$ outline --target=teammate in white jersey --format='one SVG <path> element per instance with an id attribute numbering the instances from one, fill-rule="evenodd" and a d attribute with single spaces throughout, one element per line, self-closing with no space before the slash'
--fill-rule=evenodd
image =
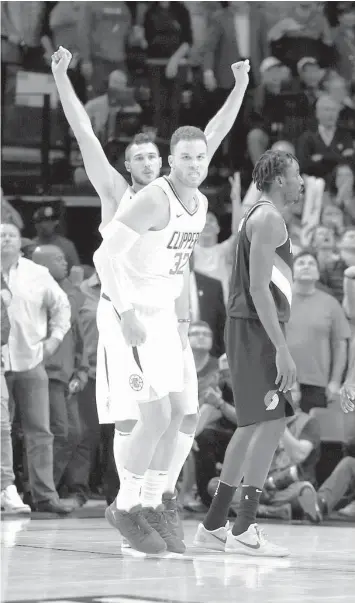
<path id="1" fill-rule="evenodd" d="M 150 192 L 137 206 L 134 199 L 128 210 L 120 207 L 113 229 L 111 224 L 103 230 L 104 237 L 108 236 L 107 245 L 113 256 L 117 256 L 117 242 L 132 234 L 135 238 L 134 242 L 123 250 L 125 252 L 120 259 L 114 258 L 115 276 L 119 275 L 116 292 L 114 284 L 108 280 L 106 284 L 116 309 L 120 309 L 123 315 L 121 323 L 116 319 L 116 324 L 121 326 L 121 339 L 130 344 L 141 344 L 140 353 L 142 360 L 143 370 L 139 375 L 140 367 L 135 366 L 136 373 L 132 375 L 130 387 L 143 393 L 144 404 L 139 404 L 140 419 L 132 434 L 132 442 L 138 434 L 137 442 L 128 458 L 132 459 L 128 465 L 142 467 L 142 460 L 146 463 L 151 451 L 147 450 L 147 443 L 152 450 L 152 441 L 161 439 L 163 429 L 166 446 L 160 446 L 164 453 L 164 459 L 156 461 L 160 468 L 168 463 L 176 436 L 176 426 L 181 423 L 184 410 L 181 398 L 176 401 L 163 396 L 164 392 L 168 394 L 175 390 L 180 393 L 183 385 L 181 366 L 181 343 L 177 340 L 176 317 L 170 302 L 175 299 L 181 285 L 183 271 L 203 223 L 201 219 L 206 209 L 201 203 L 202 199 L 196 188 L 204 178 L 208 162 L 206 143 L 202 132 L 192 128 L 185 131 L 181 140 L 176 139 L 176 149 L 180 144 L 179 153 L 174 152 L 171 161 L 172 169 L 171 182 L 164 180 L 158 181 L 152 200 Z M 115 519 L 123 533 L 129 522 L 131 527 L 140 525 L 142 551 L 147 549 L 148 540 L 153 545 L 152 533 L 147 533 L 146 525 L 139 511 L 132 513 L 125 512 L 125 506 L 130 510 L 140 484 L 141 474 L 136 470 L 126 471 L 129 475 L 124 479 L 118 500 L 119 511 L 115 513 Z M 241 64 L 233 66 L 235 73 L 239 71 L 240 88 L 232 95 L 215 119 L 219 117 L 216 123 L 210 122 L 209 159 L 230 128 L 238 112 L 247 84 L 248 65 Z M 94 138 L 95 143 L 101 151 L 101 156 L 96 159 L 95 164 L 97 179 L 91 178 L 103 201 L 102 192 L 107 195 L 110 189 L 112 197 L 112 175 L 102 163 L 102 151 L 98 141 Z M 149 349 L 160 353 L 160 357 L 154 354 L 159 370 L 159 364 L 164 367 L 165 355 L 159 351 L 164 348 L 167 352 L 171 348 L 170 359 L 178 359 L 171 371 L 172 362 L 166 363 L 169 373 L 162 379 L 162 371 L 156 370 Z M 147 285 L 143 297 L 141 287 L 134 287 L 135 278 L 141 283 L 137 270 L 137 264 L 144 268 L 144 276 L 156 286 L 161 286 L 161 294 Z M 188 321 L 188 297 L 184 296 L 183 323 L 180 323 L 181 339 L 186 340 Z M 90 140 L 87 124 L 82 124 L 79 143 L 83 152 L 85 167 L 89 171 L 85 155 L 84 142 Z M 155 254 L 155 260 L 160 260 L 152 264 L 147 256 L 152 241 L 154 248 L 160 242 L 160 249 L 165 253 Z M 135 312 L 128 311 L 123 297 L 132 295 Z M 152 393 L 155 399 L 159 393 L 162 397 L 154 402 L 154 413 L 149 408 Z M 188 217 L 186 209 L 191 211 L 192 205 L 196 206 L 196 215 Z M 138 216 L 138 221 L 135 230 L 131 229 L 129 220 L 137 220 Z M 140 450 L 141 463 L 131 458 Z M 167 263 L 172 253 L 174 257 L 173 266 L 169 268 Z M 138 243 L 139 235 L 142 234 L 140 244 L 134 252 L 134 243 Z M 122 283 L 128 274 L 130 278 L 126 280 L 128 287 L 122 287 Z M 63 106 L 69 120 L 68 109 L 62 97 Z M 148 438 L 141 437 L 144 430 L 149 430 Z M 174 176 L 177 191 L 173 192 L 170 186 L 174 184 Z M 57 61 L 54 70 L 58 86 Z M 170 424 L 167 430 L 163 424 L 166 418 Z M 165 333 L 165 337 L 158 338 L 157 332 Z M 142 319 L 143 330 L 135 315 Z M 122 221 L 122 216 L 128 218 L 128 225 Z M 69 53 L 64 57 L 69 64 L 70 58 Z M 180 220 L 174 229 L 173 220 Z M 145 335 L 146 330 L 148 334 L 147 341 L 143 342 Z M 133 360 L 133 353 L 125 355 Z M 111 185 L 111 189 L 106 188 L 107 182 Z M 113 232 L 118 226 L 120 233 Z M 57 58 L 60 64 L 63 55 Z M 178 285 L 169 286 L 178 280 Z M 100 172 L 99 166 L 107 170 Z M 157 192 L 160 188 L 160 201 Z M 151 232 L 151 228 L 160 232 Z M 106 175 L 106 186 L 103 176 Z M 155 538 L 155 546 L 159 542 Z M 182 199 L 178 201 L 179 194 Z"/>

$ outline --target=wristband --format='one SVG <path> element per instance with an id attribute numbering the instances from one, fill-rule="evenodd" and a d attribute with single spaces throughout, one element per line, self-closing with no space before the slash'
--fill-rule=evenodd
<path id="1" fill-rule="evenodd" d="M 178 323 L 191 323 L 191 320 L 186 318 L 179 318 L 178 321 Z"/>

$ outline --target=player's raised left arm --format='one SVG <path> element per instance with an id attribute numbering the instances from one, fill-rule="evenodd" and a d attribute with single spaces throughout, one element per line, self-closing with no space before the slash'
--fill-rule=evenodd
<path id="1" fill-rule="evenodd" d="M 249 81 L 249 73 L 250 69 L 249 60 L 234 63 L 231 67 L 235 78 L 235 84 L 233 89 L 222 107 L 206 126 L 205 133 L 207 139 L 208 149 L 208 157 L 210 161 L 223 140 L 229 132 L 232 127 L 239 112 Z"/>

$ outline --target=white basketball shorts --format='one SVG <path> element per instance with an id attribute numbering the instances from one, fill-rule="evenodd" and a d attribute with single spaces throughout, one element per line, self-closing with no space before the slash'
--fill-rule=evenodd
<path id="1" fill-rule="evenodd" d="M 147 336 L 145 343 L 135 348 L 129 347 L 123 337 L 119 317 L 110 301 L 102 297 L 99 303 L 97 314 L 97 321 L 99 333 L 99 340 L 97 357 L 96 388 L 97 409 L 100 423 L 110 423 L 127 420 L 136 420 L 140 419 L 139 404 L 163 398 L 170 393 L 181 393 L 186 389 L 186 401 L 183 395 L 183 403 L 186 407 L 186 414 L 194 414 L 198 407 L 198 392 L 196 371 L 192 351 L 189 345 L 183 352 L 177 326 L 177 320 L 174 308 L 149 310 L 135 307 L 136 315 L 145 327 Z"/>

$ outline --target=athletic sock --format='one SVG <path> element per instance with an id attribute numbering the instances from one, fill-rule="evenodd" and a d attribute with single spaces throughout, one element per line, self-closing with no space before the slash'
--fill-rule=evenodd
<path id="1" fill-rule="evenodd" d="M 129 441 L 130 432 L 122 432 L 115 429 L 113 447 L 114 457 L 117 470 L 119 476 L 121 481 L 121 476 L 124 470 L 124 466 L 126 459 L 126 451 Z"/>
<path id="2" fill-rule="evenodd" d="M 165 482 L 164 492 L 173 494 L 174 493 L 179 476 L 187 458 L 191 450 L 194 439 L 194 434 L 188 434 L 179 431 L 175 451 L 167 475 L 166 484 Z"/>
<path id="3" fill-rule="evenodd" d="M 238 509 L 238 514 L 232 530 L 233 535 L 237 536 L 247 531 L 250 525 L 256 523 L 256 515 L 262 490 L 252 486 L 246 485 L 242 485 L 241 490 L 241 498 Z"/>
<path id="4" fill-rule="evenodd" d="M 162 504 L 162 496 L 164 491 L 167 478 L 167 471 L 162 471 L 152 470 L 148 469 L 144 476 L 141 493 L 141 497 L 140 501 L 143 507 L 151 507 L 156 508 Z"/>
<path id="5" fill-rule="evenodd" d="M 231 486 L 220 481 L 219 482 L 209 510 L 204 521 L 204 526 L 209 532 L 225 526 L 226 522 L 227 522 L 229 510 L 236 488 L 235 486 Z"/>
<path id="6" fill-rule="evenodd" d="M 120 489 L 118 495 L 116 499 L 116 505 L 117 509 L 128 511 L 140 503 L 140 493 L 143 482 L 144 475 L 137 475 L 125 469 L 121 473 L 121 480 Z"/>

